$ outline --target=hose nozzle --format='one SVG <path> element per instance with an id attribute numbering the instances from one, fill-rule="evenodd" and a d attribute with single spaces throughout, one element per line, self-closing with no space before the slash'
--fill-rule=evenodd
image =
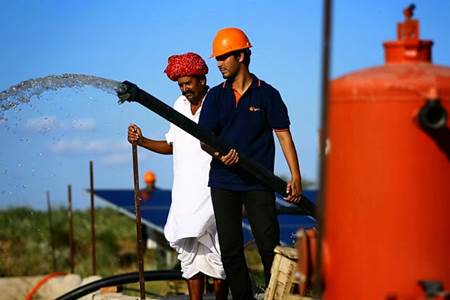
<path id="1" fill-rule="evenodd" d="M 134 84 L 128 81 L 124 81 L 117 87 L 116 92 L 119 99 L 118 102 L 120 105 L 126 101 L 130 102 L 133 101 L 139 88 Z"/>

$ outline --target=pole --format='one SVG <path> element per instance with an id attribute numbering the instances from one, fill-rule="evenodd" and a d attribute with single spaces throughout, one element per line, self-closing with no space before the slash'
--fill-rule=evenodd
<path id="1" fill-rule="evenodd" d="M 92 255 L 92 274 L 95 275 L 96 273 L 96 233 L 95 216 L 94 195 L 94 184 L 93 165 L 93 161 L 90 161 L 90 190 L 91 222 L 91 233 Z"/>
<path id="2" fill-rule="evenodd" d="M 71 273 L 74 273 L 74 247 L 73 228 L 73 224 L 72 203 L 72 196 L 71 185 L 68 185 L 68 211 L 69 231 L 69 237 L 70 257 L 70 269 Z"/>
<path id="3" fill-rule="evenodd" d="M 328 139 L 328 110 L 329 96 L 330 74 L 330 62 L 332 27 L 332 0 L 324 0 L 322 43 L 322 63 L 321 86 L 321 123 L 320 146 L 319 175 L 318 213 L 317 218 L 320 230 L 318 232 L 319 236 L 318 240 L 317 255 L 318 262 L 315 272 L 317 280 L 315 284 L 315 289 L 321 296 L 323 287 L 322 280 L 321 256 L 323 235 L 325 223 L 323 217 L 325 213 L 326 203 L 325 195 L 326 167 L 326 154 Z"/>
<path id="4" fill-rule="evenodd" d="M 137 146 L 138 145 L 132 144 L 133 171 L 134 179 L 135 208 L 136 218 L 137 247 L 137 257 L 138 263 L 139 277 L 140 295 L 141 299 L 145 299 L 145 282 L 144 275 L 143 252 L 143 244 L 141 228 L 142 228 L 141 221 L 140 195 L 139 184 L 138 165 Z"/>
<path id="5" fill-rule="evenodd" d="M 50 194 L 48 190 L 46 193 L 48 211 L 49 225 L 49 234 L 50 244 L 51 250 L 52 264 L 53 271 L 56 271 L 56 266 L 55 249 L 53 229 L 52 216 L 52 209 L 51 207 Z"/>

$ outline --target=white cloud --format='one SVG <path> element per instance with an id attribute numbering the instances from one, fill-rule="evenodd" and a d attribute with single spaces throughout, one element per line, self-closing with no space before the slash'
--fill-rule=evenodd
<path id="1" fill-rule="evenodd" d="M 46 116 L 42 117 L 29 119 L 26 121 L 25 126 L 28 129 L 35 131 L 49 131 L 56 128 L 58 125 L 58 121 L 56 117 L 54 116 Z"/>
<path id="2" fill-rule="evenodd" d="M 71 128 L 82 130 L 87 130 L 95 128 L 96 123 L 94 119 L 92 118 L 79 118 L 81 119 L 76 119 L 71 121 Z"/>
<path id="3" fill-rule="evenodd" d="M 98 140 L 94 141 L 84 140 L 77 138 L 70 140 L 61 140 L 55 143 L 50 145 L 50 150 L 53 152 L 63 154 L 67 153 L 76 154 L 101 153 L 106 153 L 111 152 L 122 151 L 130 147 L 128 141 L 116 141 Z"/>
<path id="4" fill-rule="evenodd" d="M 60 120 L 53 116 L 42 116 L 44 117 L 32 118 L 27 120 L 25 124 L 25 128 L 34 131 L 45 132 L 58 129 L 69 130 L 89 130 L 95 128 L 96 124 L 95 119 L 91 118 L 83 118 L 68 120 L 70 119 L 64 119 Z"/>
<path id="5" fill-rule="evenodd" d="M 107 166 L 132 164 L 131 145 L 125 140 L 116 141 L 106 140 L 97 140 L 93 141 L 77 138 L 73 139 L 61 140 L 49 146 L 51 152 L 61 155 L 84 155 L 88 154 L 95 157 L 94 160 L 98 161 L 102 164 Z M 139 151 L 139 161 L 145 161 L 149 156 L 150 152 L 146 150 L 142 151 Z"/>
<path id="6" fill-rule="evenodd" d="M 132 161 L 131 157 L 129 153 L 121 152 L 123 153 L 114 153 L 102 156 L 100 159 L 100 162 L 105 165 L 109 166 L 116 165 L 128 164 Z"/>
<path id="7" fill-rule="evenodd" d="M 122 150 L 105 155 L 104 155 L 100 158 L 100 162 L 103 164 L 108 166 L 117 165 L 131 164 L 132 162 L 131 148 L 128 144 L 127 151 Z M 149 156 L 150 151 L 139 151 L 138 158 L 140 162 L 145 161 Z"/>

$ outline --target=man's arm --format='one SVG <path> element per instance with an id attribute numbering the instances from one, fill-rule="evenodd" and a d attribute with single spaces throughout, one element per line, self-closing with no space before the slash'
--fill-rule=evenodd
<path id="1" fill-rule="evenodd" d="M 288 196 L 284 199 L 287 201 L 297 203 L 300 199 L 302 191 L 301 177 L 298 160 L 297 154 L 293 140 L 289 129 L 284 130 L 277 130 L 275 131 L 291 173 L 291 179 L 287 185 L 287 192 Z"/>
<path id="2" fill-rule="evenodd" d="M 173 154 L 173 149 L 172 144 L 168 144 L 166 141 L 160 140 L 152 140 L 147 138 L 143 136 L 140 128 L 136 124 L 131 124 L 128 128 L 128 140 L 131 144 L 135 144 L 139 146 L 143 147 L 151 151 L 162 154 Z"/>

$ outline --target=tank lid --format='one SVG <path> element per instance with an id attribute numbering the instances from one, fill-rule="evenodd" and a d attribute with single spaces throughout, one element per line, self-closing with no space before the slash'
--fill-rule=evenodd
<path id="1" fill-rule="evenodd" d="M 414 13 L 415 5 L 411 4 L 402 11 L 405 17 L 404 21 L 397 24 L 397 41 L 387 41 L 383 43 L 385 51 L 385 63 L 409 63 L 432 62 L 432 53 L 431 49 L 433 44 L 432 40 L 420 40 L 419 32 L 420 22 L 417 20 L 412 18 Z"/>

